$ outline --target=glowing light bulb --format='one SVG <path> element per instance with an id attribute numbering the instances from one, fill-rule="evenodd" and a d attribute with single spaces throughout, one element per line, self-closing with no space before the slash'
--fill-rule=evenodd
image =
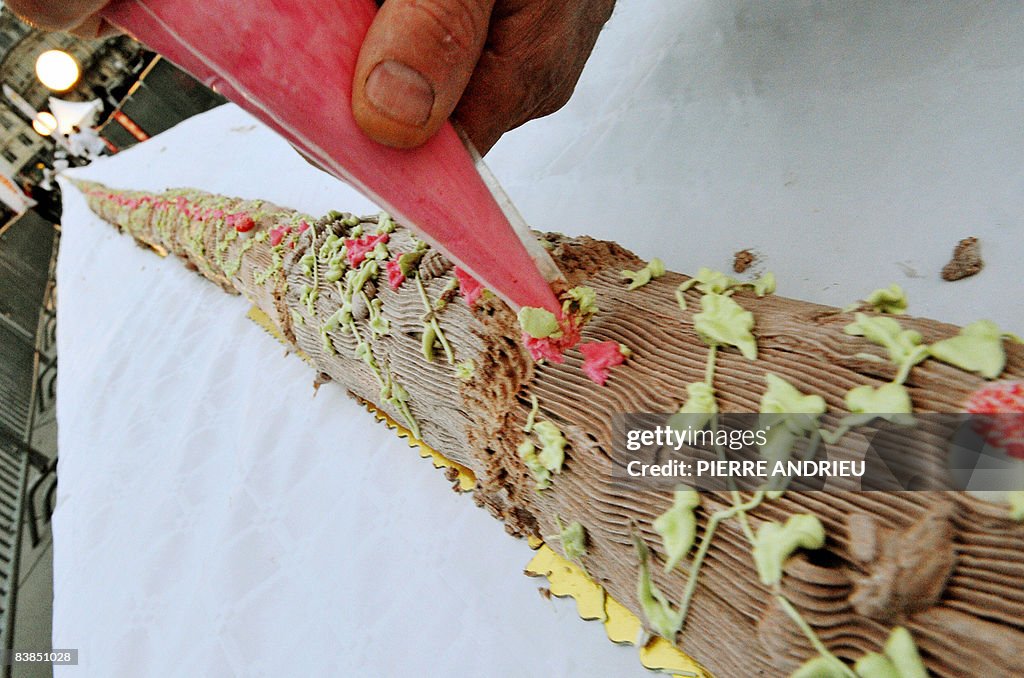
<path id="1" fill-rule="evenodd" d="M 67 91 L 77 82 L 81 74 L 79 65 L 73 56 L 61 50 L 54 49 L 43 52 L 37 59 L 35 67 L 36 74 L 42 84 L 53 91 L 60 92 Z"/>
<path id="2" fill-rule="evenodd" d="M 43 111 L 38 114 L 32 124 L 34 130 L 39 134 L 43 136 L 50 136 L 57 128 L 57 121 L 53 114 L 47 111 Z"/>

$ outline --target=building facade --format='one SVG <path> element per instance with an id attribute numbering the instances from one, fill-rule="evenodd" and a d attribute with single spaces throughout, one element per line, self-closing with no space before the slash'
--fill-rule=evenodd
<path id="1" fill-rule="evenodd" d="M 49 97 L 54 96 L 69 101 L 87 101 L 99 99 L 112 108 L 142 68 L 146 53 L 138 43 L 125 36 L 114 37 L 103 40 L 89 41 L 64 33 L 49 33 L 28 27 L 5 7 L 0 10 L 0 81 L 8 85 L 38 111 L 47 110 Z M 26 116 L 0 94 L 0 169 L 12 176 L 25 173 L 51 154 L 54 146 L 52 140 L 37 133 Z M 81 78 L 69 91 L 53 93 L 39 81 L 35 73 L 35 62 L 40 53 L 52 49 L 60 49 L 72 55 L 81 67 Z"/>

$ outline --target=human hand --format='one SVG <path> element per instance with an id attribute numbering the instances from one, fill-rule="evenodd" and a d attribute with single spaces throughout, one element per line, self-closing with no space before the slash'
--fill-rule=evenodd
<path id="1" fill-rule="evenodd" d="M 615 0 L 386 0 L 372 23 L 362 47 L 356 67 L 352 96 L 353 113 L 358 124 L 370 137 L 386 145 L 405 148 L 423 144 L 453 115 L 481 153 L 486 153 L 505 132 L 528 121 L 557 111 L 568 101 L 600 31 L 611 14 Z M 47 30 L 66 30 L 89 39 L 117 33 L 98 13 L 110 0 L 7 0 L 12 10 L 32 23 Z"/>
<path id="2" fill-rule="evenodd" d="M 87 39 L 95 39 L 115 35 L 119 31 L 100 16 L 99 12 L 111 0 L 63 0 L 56 2 L 49 0 L 6 0 L 6 5 L 16 14 L 32 25 L 49 31 L 66 31 Z"/>
<path id="3" fill-rule="evenodd" d="M 353 112 L 358 125 L 372 138 L 387 145 L 401 148 L 418 146 L 430 138 L 453 113 L 477 149 L 485 154 L 504 133 L 528 121 L 557 111 L 568 101 L 600 31 L 611 14 L 615 0 L 385 0 L 368 32 L 357 61 L 352 97 Z"/>

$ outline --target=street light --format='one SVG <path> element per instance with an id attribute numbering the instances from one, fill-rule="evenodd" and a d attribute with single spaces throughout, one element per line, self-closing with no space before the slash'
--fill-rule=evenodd
<path id="1" fill-rule="evenodd" d="M 36 74 L 41 83 L 51 90 L 58 92 L 66 91 L 76 84 L 81 74 L 79 65 L 72 55 L 62 50 L 53 49 L 44 52 L 37 58 L 35 69 Z"/>
<path id="2" fill-rule="evenodd" d="M 57 128 L 57 121 L 54 115 L 46 110 L 38 113 L 32 124 L 34 130 L 42 136 L 50 136 Z"/>

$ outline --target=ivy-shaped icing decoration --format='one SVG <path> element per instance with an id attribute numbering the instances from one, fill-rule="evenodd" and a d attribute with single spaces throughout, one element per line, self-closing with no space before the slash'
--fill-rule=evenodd
<path id="1" fill-rule="evenodd" d="M 919 332 L 903 328 L 895 319 L 882 316 L 871 316 L 858 312 L 855 316 L 855 321 L 844 328 L 844 333 L 854 336 L 862 336 L 886 349 L 890 360 L 899 367 L 895 383 L 903 383 L 912 367 L 928 357 L 929 348 L 921 343 L 922 338 Z"/>
<path id="2" fill-rule="evenodd" d="M 552 423 L 548 421 L 539 421 L 534 424 L 533 431 L 541 446 L 541 450 L 538 454 L 538 459 L 546 469 L 554 473 L 560 473 L 564 460 L 564 449 L 567 442 L 561 431 Z"/>
<path id="3" fill-rule="evenodd" d="M 532 432 L 536 419 L 536 417 L 539 411 L 539 402 L 536 395 L 531 394 L 531 409 L 528 414 L 523 430 L 526 434 Z"/>
<path id="4" fill-rule="evenodd" d="M 876 289 L 865 298 L 864 302 L 872 307 L 875 311 L 885 314 L 904 314 L 908 307 L 908 301 L 905 291 L 897 284 L 893 283 L 889 287 Z"/>
<path id="5" fill-rule="evenodd" d="M 899 673 L 888 657 L 883 654 L 874 652 L 870 652 L 858 659 L 854 666 L 854 670 L 858 678 L 901 678 Z"/>
<path id="6" fill-rule="evenodd" d="M 977 373 L 987 379 L 995 379 L 1003 372 L 1006 360 L 1003 338 L 1020 341 L 1015 336 L 1004 332 L 992 321 L 980 320 L 963 327 L 957 336 L 936 342 L 929 347 L 929 352 L 932 357 L 967 371 Z"/>
<path id="7" fill-rule="evenodd" d="M 532 475 L 535 481 L 535 488 L 538 492 L 550 487 L 551 483 L 551 472 L 541 463 L 537 454 L 535 445 L 528 439 L 520 443 L 517 447 L 517 454 Z"/>
<path id="8" fill-rule="evenodd" d="M 759 410 L 761 414 L 795 414 L 818 415 L 823 414 L 826 410 L 826 403 L 820 395 L 807 395 L 802 393 L 790 383 L 781 377 L 772 373 L 765 373 L 767 388 L 761 399 Z M 806 430 L 806 426 L 800 424 L 800 430 Z"/>
<path id="9" fill-rule="evenodd" d="M 369 320 L 368 324 L 374 337 L 384 336 L 388 334 L 390 330 L 390 322 L 384 317 L 382 309 L 382 302 L 379 298 L 369 299 L 365 292 L 360 292 L 361 295 L 367 307 L 369 315 Z"/>
<path id="10" fill-rule="evenodd" d="M 528 438 L 518 445 L 516 452 L 536 480 L 536 489 L 540 491 L 550 487 L 552 474 L 560 473 L 564 462 L 564 451 L 567 441 L 562 433 L 553 423 L 546 421 L 535 421 L 539 406 L 536 396 L 531 396 L 532 408 L 527 418 L 524 433 L 535 435 L 540 448 L 539 453 L 536 445 Z"/>
<path id="11" fill-rule="evenodd" d="M 912 402 L 908 391 L 904 385 L 895 383 L 889 383 L 876 388 L 869 385 L 863 385 L 849 389 L 844 398 L 844 402 L 852 414 L 910 414 L 912 410 Z"/>
<path id="12" fill-rule="evenodd" d="M 825 532 L 820 520 L 815 516 L 808 514 L 791 515 L 785 524 L 770 522 L 761 525 L 757 532 L 752 553 L 761 582 L 769 587 L 781 582 L 785 562 L 798 549 L 819 549 L 825 545 Z"/>
<path id="13" fill-rule="evenodd" d="M 828 656 L 818 655 L 806 662 L 794 672 L 790 674 L 789 678 L 849 678 L 851 675 L 849 668 L 839 660 L 833 656 Z"/>
<path id="14" fill-rule="evenodd" d="M 427 293 L 421 276 L 417 275 L 415 279 L 417 287 L 425 312 L 421 319 L 424 325 L 423 330 L 421 348 L 422 353 L 428 362 L 432 362 L 435 342 L 440 343 L 444 351 L 448 364 L 454 364 L 454 352 L 445 334 L 442 330 L 436 316 L 438 309 L 431 302 Z"/>
<path id="15" fill-rule="evenodd" d="M 381 401 L 389 404 L 402 415 L 407 427 L 415 438 L 422 438 L 418 422 L 413 415 L 409 406 L 410 394 L 394 379 L 390 369 L 386 369 L 380 395 Z"/>
<path id="16" fill-rule="evenodd" d="M 378 213 L 377 222 L 376 234 L 380 235 L 385 233 L 389 234 L 395 232 L 396 224 L 387 212 L 382 211 Z"/>
<path id="17" fill-rule="evenodd" d="M 906 628 L 899 626 L 893 629 L 884 647 L 885 654 L 891 662 L 900 678 L 928 678 L 928 672 L 924 665 L 912 636 Z"/>
<path id="18" fill-rule="evenodd" d="M 463 381 L 468 381 L 472 379 L 475 373 L 476 368 L 475 363 L 472 359 L 470 359 L 455 365 L 455 374 L 457 378 Z"/>
<path id="19" fill-rule="evenodd" d="M 678 289 L 679 294 L 695 287 L 704 294 L 722 294 L 740 282 L 722 272 L 705 267 L 701 267 L 695 276 L 681 284 Z"/>
<path id="20" fill-rule="evenodd" d="M 768 272 L 756 280 L 749 282 L 743 282 L 731 277 L 720 271 L 702 267 L 694 277 L 680 284 L 676 291 L 676 297 L 681 310 L 686 310 L 687 306 L 684 293 L 693 287 L 705 294 L 731 294 L 736 288 L 749 287 L 760 297 L 774 292 L 776 288 L 776 279 L 773 273 Z"/>
<path id="21" fill-rule="evenodd" d="M 1007 493 L 1007 500 L 1010 506 L 1010 510 L 1009 514 L 1011 519 L 1018 522 L 1024 522 L 1024 490 L 1015 490 Z"/>
<path id="22" fill-rule="evenodd" d="M 656 519 L 653 523 L 653 528 L 661 536 L 666 558 L 664 569 L 666 573 L 671 571 L 685 556 L 693 546 L 696 536 L 697 521 L 695 513 L 695 509 L 700 505 L 700 494 L 693 489 L 683 489 L 675 491 L 673 505 Z"/>
<path id="23" fill-rule="evenodd" d="M 757 343 L 751 331 L 754 326 L 753 314 L 743 309 L 735 300 L 722 294 L 708 293 L 701 298 L 702 311 L 693 315 L 694 328 L 703 341 L 710 346 L 728 345 L 738 348 L 747 360 L 755 360 L 757 356 Z"/>
<path id="24" fill-rule="evenodd" d="M 518 313 L 519 324 L 524 332 L 535 339 L 541 339 L 556 336 L 560 331 L 558 320 L 554 313 L 544 308 L 528 307 L 522 307 Z"/>
<path id="25" fill-rule="evenodd" d="M 599 311 L 596 301 L 596 293 L 594 289 L 588 286 L 577 286 L 567 290 L 564 294 L 565 297 L 562 303 L 562 310 L 564 315 L 577 317 L 580 322 L 579 324 L 583 324 Z"/>
<path id="26" fill-rule="evenodd" d="M 817 395 L 805 395 L 784 379 L 769 372 L 765 376 L 767 388 L 760 401 L 759 412 L 763 415 L 775 415 L 765 419 L 766 435 L 766 443 L 760 447 L 760 454 L 772 464 L 787 459 L 798 439 L 818 431 L 818 419 L 826 410 L 826 404 L 823 398 Z"/>
<path id="27" fill-rule="evenodd" d="M 564 554 L 567 560 L 578 562 L 587 554 L 586 541 L 587 537 L 585 529 L 579 521 L 573 521 L 564 527 L 558 515 L 553 516 L 560 534 L 544 538 L 548 540 L 558 540 L 562 545 Z"/>
<path id="28" fill-rule="evenodd" d="M 653 279 L 663 276 L 666 271 L 664 264 L 660 258 L 653 258 L 646 266 L 636 271 L 626 270 L 622 270 L 618 275 L 629 282 L 627 290 L 635 290 L 647 284 Z"/>
<path id="29" fill-rule="evenodd" d="M 639 574 L 637 586 L 637 596 L 642 610 L 650 628 L 658 635 L 672 642 L 680 628 L 682 619 L 679 613 L 673 609 L 667 599 L 654 584 L 651 578 L 649 566 L 649 549 L 641 537 L 634 530 L 633 539 L 639 561 Z"/>
<path id="30" fill-rule="evenodd" d="M 703 382 L 695 382 L 687 385 L 687 400 L 679 410 L 678 414 L 691 416 L 679 417 L 674 415 L 668 419 L 668 425 L 672 426 L 678 430 L 684 430 L 691 426 L 696 430 L 704 427 L 719 411 L 716 400 L 714 388 Z M 703 417 L 695 417 L 691 415 L 706 415 Z"/>
<path id="31" fill-rule="evenodd" d="M 913 407 L 909 393 L 904 385 L 896 383 L 888 383 L 876 388 L 866 384 L 850 389 L 844 397 L 845 406 L 852 413 L 842 419 L 834 432 L 821 431 L 822 438 L 829 444 L 834 444 L 853 427 L 860 426 L 878 418 L 903 425 L 913 425 L 914 419 L 911 415 Z"/>

